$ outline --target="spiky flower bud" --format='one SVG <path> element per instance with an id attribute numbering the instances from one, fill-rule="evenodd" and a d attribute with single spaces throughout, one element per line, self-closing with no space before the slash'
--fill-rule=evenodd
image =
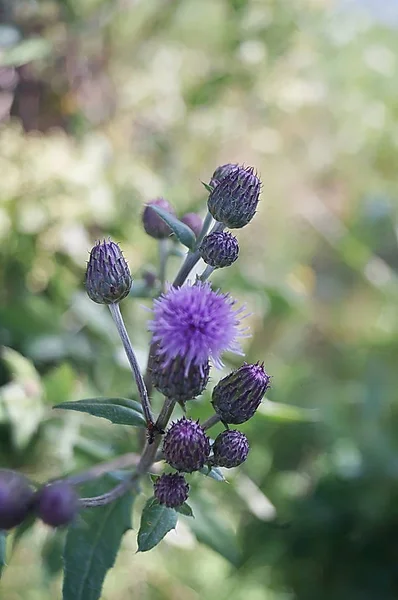
<path id="1" fill-rule="evenodd" d="M 176 470 L 188 473 L 199 470 L 203 467 L 210 453 L 210 442 L 203 429 L 198 422 L 184 417 L 171 425 L 164 438 L 163 451 L 166 462 Z"/>
<path id="2" fill-rule="evenodd" d="M 226 267 L 232 265 L 237 260 L 239 253 L 239 245 L 237 240 L 231 233 L 223 231 L 215 231 L 204 237 L 200 246 L 199 251 L 205 263 L 213 267 L 218 268 Z"/>
<path id="3" fill-rule="evenodd" d="M 217 168 L 214 172 L 210 181 L 210 186 L 214 189 L 219 183 L 223 178 L 225 176 L 229 173 L 230 173 L 232 169 L 233 169 L 239 166 L 235 164 L 228 163 L 218 167 Z"/>
<path id="4" fill-rule="evenodd" d="M 183 406 L 186 401 L 194 399 L 204 391 L 208 382 L 210 366 L 208 362 L 202 365 L 198 365 L 194 363 L 190 363 L 187 370 L 187 365 L 185 361 L 182 357 L 178 356 L 170 362 L 165 365 L 163 356 L 155 353 L 150 359 L 149 367 L 153 386 L 161 392 L 165 397 L 172 398 Z"/>
<path id="5" fill-rule="evenodd" d="M 8 530 L 22 523 L 30 511 L 34 494 L 34 492 L 27 479 L 22 475 L 13 471 L 1 469 L 0 472 L 0 530 Z"/>
<path id="6" fill-rule="evenodd" d="M 202 229 L 203 223 L 203 221 L 199 214 L 195 213 L 188 213 L 181 217 L 181 221 L 186 225 L 192 230 L 196 237 L 198 237 Z"/>
<path id="7" fill-rule="evenodd" d="M 247 438 L 243 433 L 237 430 L 226 430 L 218 435 L 213 445 L 214 463 L 219 466 L 228 468 L 237 467 L 245 461 L 249 452 L 249 446 Z"/>
<path id="8" fill-rule="evenodd" d="M 154 496 L 160 503 L 170 508 L 180 507 L 187 499 L 189 494 L 189 486 L 183 475 L 175 474 L 162 474 L 156 481 L 154 485 Z"/>
<path id="9" fill-rule="evenodd" d="M 77 513 L 79 504 L 79 498 L 74 488 L 65 482 L 57 482 L 59 483 L 49 484 L 43 487 L 38 493 L 36 503 L 37 514 L 41 518 L 43 522 L 53 527 L 63 526 L 68 524 L 73 520 Z"/>
<path id="10" fill-rule="evenodd" d="M 117 303 L 127 296 L 131 288 L 132 280 L 130 272 L 121 250 L 117 244 L 110 240 L 99 242 L 91 250 L 86 272 L 85 285 L 88 296 L 95 302 L 101 304 L 112 304 Z"/>
<path id="11" fill-rule="evenodd" d="M 158 198 L 149 202 L 144 209 L 142 216 L 142 223 L 147 234 L 158 240 L 168 238 L 172 233 L 171 229 L 155 211 L 150 207 L 156 206 L 168 212 L 173 215 L 175 215 L 174 209 L 166 199 L 162 198 Z"/>
<path id="12" fill-rule="evenodd" d="M 242 228 L 250 222 L 256 212 L 261 186 L 260 180 L 254 172 L 252 167 L 245 168 L 240 166 L 236 166 L 227 173 L 209 195 L 208 202 L 208 208 L 215 220 L 222 223 L 230 228 Z"/>
<path id="13" fill-rule="evenodd" d="M 212 403 L 215 410 L 225 424 L 239 424 L 247 421 L 253 416 L 270 384 L 270 377 L 266 372 L 263 365 L 259 363 L 253 364 L 245 364 L 225 377 L 215 386 L 212 396 Z"/>

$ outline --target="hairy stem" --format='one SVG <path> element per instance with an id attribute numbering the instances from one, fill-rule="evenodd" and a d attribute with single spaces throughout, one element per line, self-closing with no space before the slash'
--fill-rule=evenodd
<path id="1" fill-rule="evenodd" d="M 144 380 L 142 375 L 134 352 L 120 311 L 119 304 L 112 304 L 108 305 L 124 347 L 125 351 L 131 367 L 138 390 L 144 414 L 147 424 L 154 425 L 154 418 L 151 409 L 148 395 Z"/>

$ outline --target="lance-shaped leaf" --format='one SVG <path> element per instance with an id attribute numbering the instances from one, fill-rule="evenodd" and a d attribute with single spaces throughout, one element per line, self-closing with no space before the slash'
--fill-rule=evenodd
<path id="1" fill-rule="evenodd" d="M 194 517 L 194 515 L 191 507 L 185 502 L 183 504 L 178 507 L 175 508 L 175 509 L 178 513 L 188 517 Z"/>
<path id="2" fill-rule="evenodd" d="M 78 411 L 107 419 L 113 423 L 134 426 L 145 427 L 145 419 L 142 413 L 141 405 L 136 401 L 124 398 L 92 398 L 83 400 L 61 403 L 52 408 Z"/>
<path id="3" fill-rule="evenodd" d="M 138 551 L 145 552 L 155 547 L 164 537 L 168 532 L 176 527 L 178 516 L 175 510 L 159 504 L 155 498 L 150 498 L 147 502 L 142 513 L 140 528 L 138 534 Z"/>
<path id="4" fill-rule="evenodd" d="M 63 600 L 98 600 L 101 596 L 101 592 L 106 573 L 114 564 L 124 533 L 131 528 L 131 514 L 134 497 L 130 492 L 106 506 L 84 509 L 69 530 L 67 534 L 64 552 L 64 569 Z M 102 494 L 110 490 L 116 484 L 112 478 L 105 478 L 85 486 L 84 493 L 91 496 Z"/>
<path id="5" fill-rule="evenodd" d="M 265 400 L 260 406 L 257 412 L 258 415 L 268 420 L 278 422 L 314 422 L 319 421 L 320 415 L 317 409 L 312 409 L 304 408 L 292 405 L 274 402 L 267 400 Z"/>
<path id="6" fill-rule="evenodd" d="M 188 226 L 183 223 L 177 218 L 165 210 L 160 207 L 155 205 L 151 205 L 151 209 L 155 211 L 167 224 L 176 236 L 179 241 L 185 246 L 191 250 L 195 247 L 196 242 L 196 238 L 192 230 Z"/>
<path id="7" fill-rule="evenodd" d="M 226 481 L 224 476 L 221 471 L 218 467 L 209 468 L 208 466 L 204 466 L 199 472 L 204 475 L 213 479 L 220 482 L 224 482 Z"/>

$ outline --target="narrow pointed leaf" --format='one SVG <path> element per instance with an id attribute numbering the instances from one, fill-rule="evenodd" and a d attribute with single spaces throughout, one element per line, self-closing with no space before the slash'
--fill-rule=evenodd
<path id="1" fill-rule="evenodd" d="M 128 493 L 106 506 L 84 509 L 69 530 L 67 534 L 64 552 L 64 569 L 63 600 L 98 600 L 101 596 L 101 591 L 105 577 L 109 569 L 113 567 L 124 533 L 131 528 L 131 514 L 134 497 L 132 493 Z M 90 496 L 98 495 L 108 491 L 116 484 L 112 478 L 105 478 L 85 486 L 84 493 Z"/>
<path id="2" fill-rule="evenodd" d="M 190 517 L 194 517 L 194 515 L 191 507 L 185 502 L 180 506 L 175 508 L 176 511 L 180 514 Z"/>
<path id="3" fill-rule="evenodd" d="M 7 533 L 4 531 L 0 530 L 0 577 L 1 579 L 3 569 L 6 565 L 6 560 L 7 538 Z"/>
<path id="4" fill-rule="evenodd" d="M 168 532 L 176 527 L 178 516 L 175 510 L 159 504 L 154 498 L 150 498 L 147 502 L 142 513 L 140 529 L 138 535 L 138 551 L 143 552 L 150 550 L 156 546 L 164 537 Z"/>
<path id="5" fill-rule="evenodd" d="M 202 181 L 201 183 L 202 183 L 206 190 L 210 193 L 213 191 L 213 187 L 210 185 Z"/>
<path id="6" fill-rule="evenodd" d="M 151 205 L 152 210 L 154 210 L 167 224 L 171 229 L 181 243 L 188 248 L 192 250 L 196 243 L 196 238 L 192 230 L 178 219 L 165 210 L 155 205 Z"/>
<path id="7" fill-rule="evenodd" d="M 145 427 L 145 421 L 140 404 L 133 400 L 122 398 L 93 398 L 82 400 L 62 403 L 52 407 L 57 409 L 72 410 L 86 413 L 107 419 L 113 423 L 141 427 Z"/>
<path id="8" fill-rule="evenodd" d="M 266 399 L 260 406 L 257 412 L 257 414 L 268 420 L 278 422 L 313 422 L 319 420 L 319 412 L 315 409 L 309 409 L 287 404 L 272 402 Z"/>
<path id="9" fill-rule="evenodd" d="M 225 482 L 226 480 L 220 469 L 217 467 L 210 468 L 206 466 L 204 466 L 199 472 L 203 474 L 208 477 L 220 482 Z"/>

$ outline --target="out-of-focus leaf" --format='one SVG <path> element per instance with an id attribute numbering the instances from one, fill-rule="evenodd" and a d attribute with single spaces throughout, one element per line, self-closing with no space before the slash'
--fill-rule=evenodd
<path id="1" fill-rule="evenodd" d="M 33 61 L 45 58 L 51 53 L 52 46 L 48 40 L 41 38 L 32 38 L 21 42 L 15 46 L 0 53 L 0 66 L 5 67 L 18 67 Z"/>
<path id="2" fill-rule="evenodd" d="M 138 550 L 144 552 L 152 549 L 161 541 L 168 532 L 176 527 L 178 517 L 175 510 L 159 504 L 156 499 L 150 498 L 147 502 L 142 513 L 140 528 L 138 534 Z"/>
<path id="3" fill-rule="evenodd" d="M 210 185 L 202 181 L 201 184 L 202 182 L 202 184 L 209 193 L 211 193 L 213 191 L 213 187 Z"/>
<path id="4" fill-rule="evenodd" d="M 0 578 L 1 578 L 3 570 L 6 565 L 6 561 L 7 541 L 7 533 L 4 531 L 0 531 Z"/>
<path id="5" fill-rule="evenodd" d="M 55 402 L 67 402 L 72 395 L 74 390 L 75 376 L 73 369 L 69 364 L 64 363 L 50 371 L 43 379 L 43 382 L 46 393 L 46 400 L 52 404 Z"/>
<path id="6" fill-rule="evenodd" d="M 61 529 L 52 531 L 48 535 L 43 545 L 41 555 L 43 564 L 47 574 L 50 578 L 54 576 L 62 570 L 63 566 L 62 554 L 65 541 L 65 531 Z"/>
<path id="7" fill-rule="evenodd" d="M 90 414 L 94 416 L 105 418 L 113 423 L 141 427 L 145 427 L 145 420 L 139 403 L 133 400 L 122 398 L 93 398 L 76 401 L 62 403 L 53 407 L 57 409 L 73 410 Z"/>
<path id="8" fill-rule="evenodd" d="M 175 508 L 176 511 L 181 514 L 188 517 L 194 517 L 194 515 L 191 507 L 185 502 L 180 506 Z"/>
<path id="9" fill-rule="evenodd" d="M 107 572 L 114 564 L 120 545 L 123 536 L 127 530 L 131 529 L 131 514 L 134 497 L 130 492 L 113 502 L 102 507 L 88 508 L 81 512 L 75 523 L 71 525 L 67 534 L 64 552 L 64 569 L 63 600 L 98 600 L 101 595 L 102 586 Z M 100 495 L 110 490 L 115 484 L 114 479 L 104 478 L 85 486 L 84 493 L 90 496 Z"/>
<path id="10" fill-rule="evenodd" d="M 308 409 L 286 404 L 277 403 L 269 401 L 264 401 L 260 406 L 256 414 L 268 420 L 279 422 L 314 422 L 319 420 L 319 413 L 317 409 Z"/>
<path id="11" fill-rule="evenodd" d="M 224 482 L 226 481 L 220 469 L 217 467 L 210 468 L 206 466 L 204 466 L 199 472 L 203 474 L 208 477 L 220 482 Z"/>
<path id="12" fill-rule="evenodd" d="M 151 205 L 151 209 L 153 209 L 167 224 L 172 230 L 178 239 L 183 245 L 192 250 L 194 247 L 196 242 L 196 238 L 193 232 L 190 228 L 175 217 L 165 210 L 155 205 Z"/>
<path id="13" fill-rule="evenodd" d="M 43 398 L 43 391 L 40 378 L 33 365 L 29 360 L 11 348 L 3 347 L 1 357 L 11 373 L 12 379 L 9 383 L 0 388 L 0 402 L 3 408 L 3 420 L 5 414 L 7 419 L 11 423 L 13 441 L 18 448 L 23 449 L 28 444 L 35 433 L 40 423 L 44 413 Z"/>
<path id="14" fill-rule="evenodd" d="M 198 541 L 208 546 L 221 555 L 234 565 L 238 566 L 240 562 L 240 551 L 237 544 L 236 536 L 225 521 L 222 514 L 217 509 L 213 502 L 207 500 L 202 496 L 193 501 L 190 499 L 195 518 L 188 521 L 190 528 L 195 535 Z"/>
<path id="15" fill-rule="evenodd" d="M 133 284 L 129 293 L 129 296 L 135 298 L 151 298 L 154 292 L 154 289 L 149 287 L 148 286 L 145 280 L 134 280 Z"/>

